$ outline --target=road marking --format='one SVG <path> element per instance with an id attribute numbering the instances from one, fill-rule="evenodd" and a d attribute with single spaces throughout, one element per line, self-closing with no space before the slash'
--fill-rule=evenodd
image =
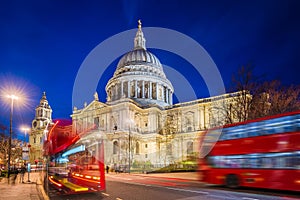
<path id="1" fill-rule="evenodd" d="M 246 197 L 242 197 L 242 199 L 247 200 L 258 200 L 260 199 Z"/>
<path id="2" fill-rule="evenodd" d="M 131 178 L 119 177 L 115 177 L 111 176 L 109 177 L 113 179 L 117 179 L 120 180 L 118 179 L 125 180 L 134 180 Z"/>
<path id="3" fill-rule="evenodd" d="M 101 193 L 105 196 L 111 196 L 109 194 L 103 192 Z"/>
<path id="4" fill-rule="evenodd" d="M 168 189 L 181 191 L 188 192 L 196 193 L 201 194 L 205 194 L 206 195 L 210 193 L 208 192 L 194 190 L 190 190 L 178 188 L 164 187 Z"/>

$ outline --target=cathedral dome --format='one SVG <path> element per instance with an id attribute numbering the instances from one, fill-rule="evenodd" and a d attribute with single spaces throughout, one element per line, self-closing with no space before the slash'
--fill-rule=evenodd
<path id="1" fill-rule="evenodd" d="M 109 81 L 106 86 L 107 97 L 107 101 L 110 102 L 118 100 L 122 98 L 130 98 L 134 100 L 142 106 L 146 106 L 154 104 L 161 106 L 171 105 L 172 101 L 173 87 L 169 80 L 167 79 L 162 66 L 158 58 L 152 53 L 146 49 L 145 41 L 144 35 L 141 28 L 141 23 L 139 19 L 139 24 L 138 29 L 136 35 L 134 39 L 134 49 L 130 51 L 123 55 L 118 64 L 113 76 Z"/>
<path id="2" fill-rule="evenodd" d="M 117 66 L 117 68 L 114 74 L 114 76 L 124 75 L 131 72 L 139 72 L 151 74 L 153 76 L 157 76 L 162 78 L 166 78 L 165 74 L 164 74 L 162 66 L 158 58 L 153 54 L 147 50 L 142 48 L 140 48 L 131 51 L 125 54 L 120 60 Z"/>
<path id="3" fill-rule="evenodd" d="M 161 69 L 162 67 L 160 62 L 158 58 L 153 54 L 147 50 L 142 48 L 140 49 L 136 49 L 125 54 L 120 60 L 118 64 L 117 69 L 121 68 L 127 65 L 136 64 L 142 64 L 151 65 L 153 66 Z"/>

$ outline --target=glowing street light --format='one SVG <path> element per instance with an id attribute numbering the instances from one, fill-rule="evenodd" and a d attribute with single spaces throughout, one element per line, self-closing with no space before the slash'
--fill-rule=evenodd
<path id="1" fill-rule="evenodd" d="M 10 127 L 9 132 L 10 130 L 9 134 L 10 132 L 9 138 L 9 142 L 8 157 L 8 182 L 9 184 L 10 172 L 10 168 L 11 152 L 11 148 L 12 132 L 12 122 L 13 112 L 14 100 L 18 100 L 18 97 L 16 95 L 12 94 L 11 95 L 7 95 L 7 96 L 10 100 L 11 105 L 10 110 Z"/>
<path id="2" fill-rule="evenodd" d="M 14 80 L 14 78 L 10 79 L 10 77 L 6 78 L 6 76 L 3 81 L 1 76 L 1 78 L 0 95 L 0 97 L 5 103 L 7 99 L 10 104 L 10 123 L 9 136 L 8 163 L 7 165 L 8 169 L 8 178 L 10 175 L 10 163 L 11 159 L 12 135 L 12 122 L 13 118 L 14 104 L 17 99 L 18 105 L 16 106 L 21 105 L 18 103 L 22 103 L 22 106 L 28 106 L 25 104 L 29 103 L 27 101 L 28 98 L 25 91 L 29 91 L 24 86 L 28 85 L 24 82 L 19 82 L 19 80 Z M 9 182 L 9 177 L 8 179 L 8 184 Z"/>
<path id="3" fill-rule="evenodd" d="M 28 165 L 27 163 L 28 167 L 28 182 L 30 182 L 30 172 L 29 168 L 30 162 L 30 145 L 28 145 L 27 149 L 28 147 Z M 25 132 L 25 140 L 26 138 L 27 132 L 31 131 L 29 130 L 31 129 L 25 126 L 24 126 L 20 128 L 22 129 L 21 130 Z"/>
<path id="4" fill-rule="evenodd" d="M 21 130 L 24 131 L 25 135 L 25 140 L 27 136 L 27 134 L 30 130 L 31 129 L 25 126 L 23 126 L 22 125 Z"/>

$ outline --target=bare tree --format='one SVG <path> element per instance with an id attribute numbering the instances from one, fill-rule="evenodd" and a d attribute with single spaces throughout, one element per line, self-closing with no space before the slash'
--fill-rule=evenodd
<path id="1" fill-rule="evenodd" d="M 213 103 L 213 107 L 211 108 L 214 112 L 218 112 L 219 114 L 223 116 L 223 122 L 217 122 L 218 125 L 227 124 L 244 121 L 249 119 L 249 114 L 252 107 L 256 98 L 253 98 L 258 95 L 260 78 L 253 74 L 253 67 L 250 65 L 240 67 L 237 72 L 238 73 L 232 75 L 232 85 L 229 94 L 225 95 L 223 99 L 222 99 L 217 103 Z"/>
<path id="2" fill-rule="evenodd" d="M 11 157 L 11 162 L 12 160 L 13 164 L 17 164 L 21 159 L 22 161 L 22 141 L 16 140 L 18 139 L 13 139 L 12 142 Z"/>
<path id="3" fill-rule="evenodd" d="M 263 96 L 261 96 L 262 100 L 260 100 L 260 102 L 264 101 L 265 103 L 267 100 L 267 106 L 264 105 L 265 111 L 265 113 L 259 114 L 264 115 L 272 115 L 277 114 L 294 111 L 300 109 L 300 88 L 299 84 L 298 86 L 293 85 L 287 86 L 282 85 L 280 81 L 276 80 L 274 80 L 270 82 L 266 82 L 262 84 L 262 94 L 266 94 Z M 258 106 L 257 105 L 258 108 L 262 106 L 262 105 Z M 260 111 L 264 109 L 260 108 Z"/>
<path id="4" fill-rule="evenodd" d="M 216 107 L 212 108 L 225 116 L 224 124 L 244 121 L 249 119 L 253 119 L 269 115 L 271 115 L 298 110 L 300 109 L 300 86 L 286 86 L 282 85 L 280 81 L 276 80 L 263 82 L 262 79 L 263 76 L 258 76 L 254 75 L 252 66 L 248 65 L 249 66 L 242 66 L 232 78 L 232 83 L 233 85 L 231 91 L 234 91 L 230 98 L 225 97 L 221 103 Z"/>
<path id="5" fill-rule="evenodd" d="M 172 148 L 173 150 L 173 146 L 174 134 L 178 132 L 177 122 L 178 118 L 178 113 L 176 112 L 169 112 L 164 115 L 161 118 L 160 124 L 162 124 L 161 128 L 158 135 L 157 136 L 157 140 L 159 144 L 158 149 L 159 147 L 160 157 L 161 161 L 163 161 L 164 166 L 167 166 L 167 162 L 169 165 L 169 163 L 174 161 L 173 153 Z"/>
<path id="6" fill-rule="evenodd" d="M 7 135 L 1 133 L 0 136 L 0 157 L 3 162 L 4 167 L 5 166 L 7 165 L 7 161 L 9 152 L 9 136 L 5 136 Z M 12 140 L 11 151 L 11 162 L 13 163 L 21 159 L 22 159 L 22 151 L 21 144 L 22 142 L 18 140 L 14 139 Z"/>
<path id="7" fill-rule="evenodd" d="M 3 135 L 1 132 L 0 137 L 0 157 L 2 160 L 4 165 L 6 166 L 7 164 L 7 160 L 9 145 L 9 141 L 8 143 L 9 137 L 7 136 L 3 133 Z"/>

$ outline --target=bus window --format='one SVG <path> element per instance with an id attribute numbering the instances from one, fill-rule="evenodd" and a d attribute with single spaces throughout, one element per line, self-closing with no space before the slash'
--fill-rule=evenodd
<path id="1" fill-rule="evenodd" d="M 239 132 L 238 128 L 227 128 L 227 139 L 235 139 L 237 136 L 234 135 L 239 134 Z"/>
<path id="2" fill-rule="evenodd" d="M 293 164 L 294 168 L 296 169 L 300 169 L 300 151 L 299 151 L 295 153 L 293 161 L 294 161 Z"/>
<path id="3" fill-rule="evenodd" d="M 286 156 L 285 168 L 291 169 L 295 166 L 293 166 L 294 162 L 293 164 L 294 159 L 293 155 L 294 156 L 293 154 L 291 155 L 287 157 Z"/>
<path id="4" fill-rule="evenodd" d="M 263 157 L 259 156 L 257 158 L 257 168 L 262 168 L 262 158 Z"/>
<path id="5" fill-rule="evenodd" d="M 236 159 L 236 168 L 242 168 L 242 165 L 243 161 L 240 157 L 239 159 Z"/>
<path id="6" fill-rule="evenodd" d="M 259 134 L 259 123 L 251 123 L 253 124 L 249 124 L 248 126 L 247 133 L 248 131 L 248 136 L 251 137 L 258 136 Z"/>
<path id="7" fill-rule="evenodd" d="M 257 160 L 258 160 L 256 155 L 251 155 L 250 160 L 249 158 L 250 164 L 250 168 L 258 168 L 257 164 Z"/>
<path id="8" fill-rule="evenodd" d="M 242 138 L 247 137 L 247 133 L 246 129 L 247 131 L 247 126 L 245 125 L 239 125 L 241 126 L 237 126 L 236 129 L 235 135 L 235 139 L 240 138 Z"/>
<path id="9" fill-rule="evenodd" d="M 220 168 L 226 168 L 226 160 L 224 156 L 220 156 L 219 158 L 219 162 Z"/>
<path id="10" fill-rule="evenodd" d="M 264 157 L 263 156 L 262 161 L 261 167 L 264 168 L 271 168 L 272 166 L 272 158 L 268 157 Z"/>
<path id="11" fill-rule="evenodd" d="M 273 124 L 274 124 L 274 120 L 277 120 L 275 119 L 270 119 L 272 120 L 267 120 L 265 125 L 264 130 L 266 134 L 274 134 L 275 132 L 275 128 Z"/>
<path id="12" fill-rule="evenodd" d="M 285 157 L 277 157 L 276 160 L 276 167 L 274 168 L 284 168 L 285 167 L 286 159 Z"/>
<path id="13" fill-rule="evenodd" d="M 278 128 L 279 128 L 278 133 L 285 132 L 291 132 L 295 130 L 295 122 L 294 118 L 296 117 L 293 116 L 286 116 L 281 118 L 282 120 L 282 122 Z"/>
<path id="14" fill-rule="evenodd" d="M 250 162 L 250 160 L 248 156 L 243 156 L 243 168 L 250 168 L 251 167 Z"/>
<path id="15" fill-rule="evenodd" d="M 300 131 L 300 114 L 294 116 L 294 120 L 295 124 L 294 123 L 295 127 L 295 131 Z"/>
<path id="16" fill-rule="evenodd" d="M 261 121 L 260 124 L 260 135 L 268 135 L 267 128 L 266 130 L 267 122 L 269 120 L 263 120 L 265 121 Z"/>

